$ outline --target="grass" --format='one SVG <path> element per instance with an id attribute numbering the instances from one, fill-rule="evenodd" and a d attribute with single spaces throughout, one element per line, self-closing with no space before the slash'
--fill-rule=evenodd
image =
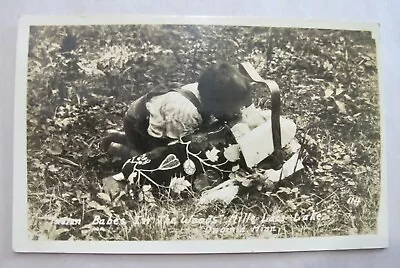
<path id="1" fill-rule="evenodd" d="M 28 81 L 27 133 L 28 143 L 28 206 L 29 229 L 32 239 L 81 240 L 158 240 L 278 238 L 366 234 L 376 233 L 380 194 L 380 140 L 377 74 L 374 41 L 368 32 L 299 29 L 199 26 L 78 26 L 70 28 L 47 26 L 31 28 Z M 263 191 L 242 187 L 237 198 L 228 205 L 216 203 L 205 206 L 197 205 L 200 193 L 183 198 L 162 193 L 151 202 L 132 200 L 125 194 L 114 200 L 124 189 L 124 185 L 117 185 L 112 189 L 105 189 L 102 179 L 119 171 L 114 162 L 100 150 L 99 144 L 105 129 L 120 127 L 122 116 L 131 100 L 157 84 L 183 84 L 195 81 L 201 70 L 212 61 L 251 62 L 261 75 L 277 81 L 282 91 L 283 113 L 297 123 L 297 137 L 307 153 L 304 163 L 305 169 Z M 256 87 L 256 105 L 263 108 L 268 106 L 269 94 L 264 87 Z M 55 220 L 64 218 L 80 220 L 78 225 L 56 225 Z M 73 41 L 65 42 L 68 30 Z"/>

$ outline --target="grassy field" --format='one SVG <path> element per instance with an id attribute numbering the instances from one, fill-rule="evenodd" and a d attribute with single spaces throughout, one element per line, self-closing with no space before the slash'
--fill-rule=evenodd
<path id="1" fill-rule="evenodd" d="M 350 235 L 376 233 L 380 193 L 380 123 L 375 41 L 368 32 L 301 29 L 204 26 L 115 26 L 31 27 L 28 66 L 27 138 L 29 229 L 32 239 L 82 240 L 160 240 L 183 239 L 226 239 Z M 119 172 L 116 162 L 101 151 L 99 144 L 106 129 L 121 127 L 122 117 L 129 103 L 155 85 L 162 84 L 169 86 L 194 82 L 205 67 L 211 63 L 223 61 L 234 63 L 250 61 L 262 76 L 276 81 L 282 90 L 283 114 L 297 123 L 297 137 L 306 153 L 305 169 L 263 191 L 247 188 L 240 191 L 240 195 L 227 206 L 219 203 L 202 206 L 196 204 L 201 194 L 195 193 L 186 198 L 163 195 L 152 200 L 132 200 L 125 194 L 123 185 L 104 189 L 103 178 Z M 269 105 L 269 93 L 265 88 L 257 87 L 254 101 L 258 107 L 265 108 Z"/>

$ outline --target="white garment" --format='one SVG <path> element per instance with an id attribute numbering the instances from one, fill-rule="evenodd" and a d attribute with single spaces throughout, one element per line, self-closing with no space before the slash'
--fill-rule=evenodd
<path id="1" fill-rule="evenodd" d="M 150 101 L 145 104 L 150 114 L 148 132 L 149 135 L 158 138 L 163 138 L 167 137 L 173 139 L 177 139 L 188 133 L 194 131 L 202 122 L 202 117 L 193 103 L 187 98 L 180 93 L 175 91 L 174 91 L 154 97 Z M 198 83 L 194 83 L 181 87 L 185 90 L 190 90 L 199 99 L 199 94 L 197 89 Z"/>

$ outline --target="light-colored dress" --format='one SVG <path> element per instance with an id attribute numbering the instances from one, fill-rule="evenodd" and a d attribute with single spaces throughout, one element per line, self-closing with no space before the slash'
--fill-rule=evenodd
<path id="1" fill-rule="evenodd" d="M 175 91 L 172 91 L 165 94 L 153 97 L 150 101 L 146 103 L 146 107 L 150 114 L 149 121 L 149 126 L 147 131 L 150 136 L 157 138 L 165 138 L 178 139 L 184 135 L 192 132 L 200 126 L 202 122 L 202 118 L 201 115 L 193 103 L 187 98 L 180 93 Z M 189 84 L 182 87 L 183 90 L 189 90 L 200 100 L 197 88 L 198 84 L 194 82 L 193 84 Z"/>

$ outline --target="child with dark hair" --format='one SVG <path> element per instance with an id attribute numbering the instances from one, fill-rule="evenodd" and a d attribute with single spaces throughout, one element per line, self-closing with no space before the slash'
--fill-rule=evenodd
<path id="1" fill-rule="evenodd" d="M 229 121 L 238 117 L 242 108 L 250 106 L 252 103 L 252 87 L 250 84 L 250 79 L 239 72 L 234 66 L 227 64 L 213 65 L 205 71 L 199 80 L 198 88 L 203 110 L 206 115 L 213 115 L 216 119 L 224 121 Z"/>
<path id="2" fill-rule="evenodd" d="M 123 162 L 121 172 L 105 179 L 104 183 L 119 181 L 128 182 L 128 191 L 134 199 L 143 185 L 154 186 L 153 190 L 167 189 L 178 194 L 182 191 L 182 187 L 192 186 L 194 191 L 202 191 L 230 179 L 233 173 L 239 170 L 252 173 L 254 166 L 270 169 L 282 169 L 273 173 L 274 179 L 281 179 L 283 160 L 282 148 L 293 151 L 293 146 L 287 146 L 294 139 L 296 127 L 293 121 L 280 117 L 280 104 L 279 87 L 275 82 L 262 79 L 250 64 L 242 63 L 245 75 L 233 66 L 228 64 L 213 65 L 206 69 L 197 82 L 178 89 L 170 89 L 160 86 L 155 88 L 132 103 L 124 117 L 124 133 L 116 132 L 105 139 L 105 148 L 109 154 L 121 157 Z M 252 105 L 252 82 L 263 82 L 271 92 L 271 110 L 263 110 Z"/>
<path id="3" fill-rule="evenodd" d="M 144 153 L 158 147 L 165 146 L 171 142 L 193 132 L 201 126 L 209 124 L 214 121 L 227 122 L 238 120 L 242 109 L 252 104 L 252 91 L 251 80 L 240 72 L 234 66 L 225 63 L 217 65 L 213 65 L 206 69 L 199 79 L 197 83 L 189 84 L 178 89 L 168 89 L 162 86 L 158 86 L 143 96 L 134 101 L 130 106 L 124 117 L 124 133 L 114 131 L 103 140 L 103 147 L 109 154 L 119 156 L 125 161 L 135 155 Z"/>

